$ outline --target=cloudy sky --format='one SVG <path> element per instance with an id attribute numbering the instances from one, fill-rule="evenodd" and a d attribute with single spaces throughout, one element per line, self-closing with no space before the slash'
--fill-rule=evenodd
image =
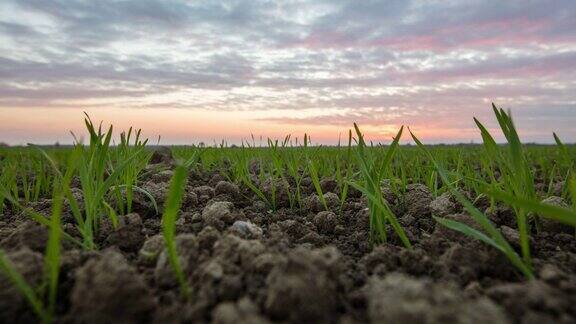
<path id="1" fill-rule="evenodd" d="M 292 1 L 218 1 L 138 0 L 133 1 L 1 0 L 0 5 L 0 140 L 13 144 L 31 142 L 70 142 L 69 130 L 81 133 L 83 110 L 94 118 L 124 128 L 134 124 L 151 137 L 162 135 L 162 143 L 185 143 L 226 139 L 233 143 L 251 134 L 277 137 L 291 133 L 297 137 L 308 131 L 317 142 L 332 143 L 357 121 L 372 139 L 387 141 L 400 125 L 407 125 L 428 142 L 466 142 L 480 139 L 471 117 L 476 116 L 495 128 L 490 101 L 511 109 L 524 141 L 551 142 L 551 131 L 556 131 L 568 142 L 576 140 L 576 0 L 530 1 L 334 1 L 330 0 Z"/>

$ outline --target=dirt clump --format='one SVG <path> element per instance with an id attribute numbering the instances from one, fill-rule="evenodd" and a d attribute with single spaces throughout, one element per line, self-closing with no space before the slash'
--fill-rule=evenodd
<path id="1" fill-rule="evenodd" d="M 532 280 L 520 283 L 509 283 L 495 286 L 487 290 L 487 295 L 500 304 L 511 314 L 516 321 L 524 323 L 537 323 L 533 320 L 538 320 L 542 323 L 574 323 L 576 320 L 576 312 L 573 307 L 576 302 L 576 283 L 572 282 L 563 282 L 561 290 L 541 280 Z"/>
<path id="2" fill-rule="evenodd" d="M 163 163 L 169 165 L 173 165 L 174 163 L 174 159 L 172 155 L 172 152 L 170 148 L 165 146 L 161 146 L 156 148 L 155 148 L 151 157 L 149 161 L 150 164 L 156 164 Z"/>
<path id="3" fill-rule="evenodd" d="M 450 192 L 446 192 L 430 202 L 430 210 L 434 216 L 442 217 L 462 212 L 462 207 Z"/>
<path id="4" fill-rule="evenodd" d="M 140 215 L 136 213 L 132 213 L 127 215 L 119 217 L 119 223 L 118 228 L 112 231 L 107 237 L 105 241 L 105 246 L 115 246 L 125 252 L 137 252 L 142 245 L 145 239 L 143 232 L 143 224 Z"/>
<path id="5" fill-rule="evenodd" d="M 164 170 L 157 173 L 152 174 L 149 179 L 150 179 L 150 181 L 157 183 L 166 183 L 170 181 L 173 175 L 173 171 L 171 170 Z"/>
<path id="6" fill-rule="evenodd" d="M 368 312 L 369 319 L 375 323 L 490 323 L 499 324 L 510 323 L 501 309 L 494 303 L 487 298 L 473 299 L 465 299 L 455 288 L 445 284 L 437 284 L 425 279 L 416 279 L 399 273 L 391 273 L 383 278 L 371 277 L 365 288 L 367 296 Z"/>
<path id="7" fill-rule="evenodd" d="M 238 186 L 230 182 L 226 181 L 220 181 L 216 184 L 215 189 L 215 195 L 227 195 L 233 198 L 238 198 L 240 195 L 240 191 Z"/>
<path id="8" fill-rule="evenodd" d="M 338 269 L 340 254 L 334 246 L 318 250 L 298 249 L 289 254 L 287 262 L 272 269 L 267 279 L 268 292 L 265 302 L 265 311 L 275 320 L 288 320 L 292 322 L 323 322 L 330 321 L 336 312 L 338 305 L 337 292 L 338 286 L 337 279 L 340 269 Z"/>
<path id="9" fill-rule="evenodd" d="M 404 188 L 396 180 L 386 179 L 381 183 L 382 194 L 410 239 L 412 247 L 407 249 L 389 225 L 386 239 L 376 238 L 372 232 L 368 199 L 351 187 L 345 201 L 340 201 L 341 188 L 333 178 L 322 178 L 323 197 L 319 196 L 310 177 L 301 178 L 300 197 L 296 197 L 296 180 L 288 177 L 285 183 L 278 174 L 268 177 L 256 157 L 253 161 L 252 181 L 268 199 L 263 199 L 243 183 L 231 183 L 230 164 L 224 163 L 219 171 L 196 170 L 190 173 L 176 224 L 176 249 L 180 266 L 191 292 L 190 298 L 184 298 L 170 262 L 162 233 L 162 211 L 172 174 L 169 160 L 158 157 L 158 163 L 149 165 L 137 185 L 150 193 L 154 200 L 135 190 L 131 213 L 118 216 L 118 224 L 113 224 L 111 218 L 104 215 L 93 240 L 101 251 L 87 251 L 64 239 L 55 321 L 66 323 L 118 322 L 215 323 L 413 323 L 575 323 L 576 270 L 576 242 L 572 229 L 530 214 L 533 225 L 529 236 L 535 280 L 527 280 L 498 249 L 441 225 L 432 215 L 463 223 L 477 230 L 482 230 L 449 192 L 435 197 L 423 184 L 410 184 Z M 40 290 L 43 277 L 47 230 L 7 204 L 0 221 L 0 246 L 27 282 Z M 37 322 L 29 305 L 6 277 L 0 274 L 0 321 Z M 515 212 L 503 204 L 480 197 L 475 203 L 520 254 Z M 62 220 L 65 231 L 77 239 L 81 238 L 69 207 L 64 206 Z M 49 219 L 51 199 L 43 199 L 28 205 Z M 549 197 L 544 202 L 564 207 L 568 202 L 558 197 Z M 73 194 L 81 199 L 82 191 L 75 187 Z M 156 212 L 153 200 L 160 210 Z"/>
<path id="10" fill-rule="evenodd" d="M 176 236 L 175 240 L 176 248 L 181 269 L 186 274 L 190 274 L 197 262 L 199 255 L 199 243 L 195 234 L 181 234 Z M 170 263 L 168 253 L 165 248 L 159 255 L 154 272 L 155 281 L 160 287 L 177 287 L 177 281 Z"/>
<path id="11" fill-rule="evenodd" d="M 327 193 L 330 192 L 334 193 L 338 193 L 338 185 L 337 181 L 331 178 L 325 178 L 321 180 L 320 181 L 320 186 L 322 190 L 323 193 Z"/>
<path id="12" fill-rule="evenodd" d="M 243 219 L 244 217 L 241 213 L 234 209 L 234 204 L 230 202 L 226 201 L 213 201 L 204 208 L 202 212 L 202 219 L 205 224 L 213 227 L 220 230 L 224 230 L 228 226 L 232 225 L 235 221 Z"/>
<path id="13" fill-rule="evenodd" d="M 555 233 L 569 233 L 574 234 L 574 227 L 552 220 L 548 218 L 540 217 L 540 221 L 543 232 L 544 231 Z M 562 198 L 557 196 L 551 196 L 541 201 L 542 203 L 550 205 L 567 209 L 570 209 L 570 207 L 566 201 Z"/>
<path id="14" fill-rule="evenodd" d="M 16 288 L 11 280 L 7 277 L 3 271 L 0 271 L 0 322 L 7 323 L 15 321 L 17 322 L 32 323 L 36 321 L 34 313 L 30 310 L 28 302 L 20 292 Z M 38 286 L 42 280 L 43 274 L 43 262 L 41 254 L 33 251 L 26 247 L 5 254 L 7 258 L 14 268 L 23 278 L 28 284 L 34 287 Z"/>
<path id="15" fill-rule="evenodd" d="M 422 184 L 411 184 L 406 186 L 406 192 L 404 196 L 404 204 L 407 212 L 415 217 L 429 217 L 431 213 L 430 205 L 432 201 L 432 195 L 429 188 Z"/>
<path id="16" fill-rule="evenodd" d="M 137 272 L 120 253 L 111 250 L 103 251 L 102 256 L 90 260 L 76 271 L 76 280 L 71 295 L 71 309 L 67 322 L 84 323 L 98 323 L 111 322 L 134 323 L 144 323 L 149 321 L 157 305 L 156 301 L 151 292 Z"/>
<path id="17" fill-rule="evenodd" d="M 234 324 L 238 323 L 243 324 L 266 324 L 271 322 L 261 315 L 260 311 L 257 305 L 247 297 L 245 297 L 235 302 L 225 302 L 220 304 L 214 309 L 212 321 L 215 324 Z"/>
<path id="18" fill-rule="evenodd" d="M 45 251 L 48 238 L 48 229 L 45 227 L 33 221 L 25 221 L 12 230 L 9 234 L 0 241 L 0 246 L 4 249 L 15 249 L 24 246 L 26 246 L 34 251 L 42 253 Z"/>
<path id="19" fill-rule="evenodd" d="M 204 204 L 214 197 L 215 195 L 215 190 L 211 186 L 205 185 L 201 185 L 203 186 L 193 187 L 192 192 L 196 195 L 198 203 Z"/>
<path id="20" fill-rule="evenodd" d="M 317 214 L 314 218 L 314 223 L 319 233 L 326 234 L 332 234 L 335 230 L 338 223 L 338 218 L 336 214 L 330 211 L 322 211 Z"/>
<path id="21" fill-rule="evenodd" d="M 164 239 L 161 233 L 153 236 L 146 239 L 138 253 L 138 261 L 142 264 L 150 266 L 154 266 L 159 256 L 162 252 L 164 248 Z"/>

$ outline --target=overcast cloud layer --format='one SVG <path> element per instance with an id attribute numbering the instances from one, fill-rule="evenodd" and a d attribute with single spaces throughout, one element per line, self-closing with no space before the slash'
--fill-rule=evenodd
<path id="1" fill-rule="evenodd" d="M 128 1 L 2 0 L 0 4 L 0 110 L 16 111 L 36 108 L 73 109 L 181 109 L 221 112 L 245 111 L 244 118 L 274 125 L 284 125 L 288 131 L 295 126 L 347 128 L 355 121 L 384 135 L 403 124 L 428 132 L 430 141 L 466 141 L 476 138 L 472 115 L 491 122 L 490 101 L 511 109 L 526 140 L 550 142 L 552 130 L 558 131 L 568 142 L 576 139 L 576 1 L 293 1 L 171 1 L 149 0 Z"/>

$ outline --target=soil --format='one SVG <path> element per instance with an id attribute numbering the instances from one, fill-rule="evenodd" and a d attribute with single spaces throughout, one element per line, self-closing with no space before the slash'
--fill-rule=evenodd
<path id="1" fill-rule="evenodd" d="M 64 243 L 57 310 L 57 321 L 67 323 L 183 323 L 194 322 L 233 323 L 488 323 L 576 323 L 576 241 L 573 229 L 547 222 L 541 232 L 531 235 L 533 265 L 537 278 L 528 282 L 516 271 L 502 254 L 493 248 L 436 224 L 431 213 L 475 225 L 449 193 L 435 199 L 425 185 L 411 184 L 403 196 L 396 196 L 390 191 L 383 191 L 415 247 L 405 249 L 393 232 L 389 233 L 389 242 L 375 246 L 370 243 L 367 203 L 358 193 L 352 192 L 340 214 L 338 198 L 339 188 L 334 179 L 323 179 L 321 184 L 332 211 L 325 211 L 310 181 L 302 180 L 305 206 L 301 211 L 286 208 L 289 204 L 281 190 L 278 196 L 279 209 L 273 213 L 245 187 L 229 183 L 218 173 L 195 173 L 190 175 L 181 215 L 178 221 L 176 242 L 182 269 L 189 280 L 192 294 L 188 300 L 182 298 L 164 249 L 160 219 L 147 197 L 136 195 L 133 213 L 120 217 L 119 227 L 115 229 L 108 221 L 104 223 L 97 238 L 99 251 L 84 251 Z M 21 214 L 8 209 L 0 219 L 0 245 L 27 281 L 36 285 L 41 281 L 42 257 L 48 236 L 46 230 Z M 37 322 L 26 301 L 0 273 L 0 322 Z M 163 205 L 173 164 L 159 150 L 152 161 L 160 163 L 156 173 L 149 173 L 142 185 Z M 504 205 L 487 213 L 508 239 L 517 239 L 513 212 Z M 29 206 L 48 216 L 50 200 L 43 200 Z M 70 234 L 74 235 L 73 218 L 66 209 L 63 219 Z M 556 197 L 547 199 L 557 204 L 565 203 Z"/>

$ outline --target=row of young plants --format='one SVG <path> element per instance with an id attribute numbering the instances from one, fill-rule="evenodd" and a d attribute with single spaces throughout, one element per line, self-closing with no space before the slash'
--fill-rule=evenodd
<path id="1" fill-rule="evenodd" d="M 370 224 L 370 240 L 375 244 L 388 242 L 388 228 L 392 229 L 406 248 L 411 248 L 412 244 L 382 193 L 381 184 L 386 181 L 392 190 L 401 195 L 409 183 L 425 183 L 435 196 L 450 190 L 482 230 L 449 219 L 436 217 L 438 223 L 486 243 L 501 251 L 527 279 L 534 277 L 528 240 L 531 232 L 538 231 L 539 217 L 545 217 L 576 226 L 576 176 L 573 172 L 575 147 L 566 145 L 554 134 L 555 146 L 523 146 L 509 114 L 493 106 L 496 118 L 507 141 L 507 145 L 497 145 L 492 135 L 480 121 L 475 120 L 483 139 L 483 146 L 425 146 L 410 132 L 416 146 L 408 147 L 398 145 L 406 130 L 402 126 L 389 145 L 367 143 L 358 125 L 348 133 L 346 142 L 335 147 L 312 146 L 310 137 L 306 134 L 300 143 L 289 136 L 281 141 L 268 140 L 266 147 L 247 142 L 237 148 L 224 145 L 216 147 L 175 147 L 173 153 L 179 162 L 174 171 L 164 208 L 162 229 L 169 258 L 184 297 L 190 296 L 190 288 L 179 264 L 175 241 L 175 226 L 189 173 L 217 170 L 232 181 L 241 184 L 269 206 L 272 211 L 278 209 L 277 194 L 282 190 L 288 194 L 289 209 L 304 210 L 303 180 L 309 178 L 324 208 L 329 209 L 322 190 L 321 179 L 331 177 L 338 183 L 341 211 L 351 188 L 361 191 L 368 201 Z M 90 143 L 84 145 L 77 141 L 73 147 L 65 149 L 47 149 L 36 147 L 3 150 L 0 162 L 0 217 L 9 210 L 24 213 L 37 222 L 49 228 L 49 240 L 45 255 L 45 282 L 39 287 L 31 287 L 15 269 L 4 252 L 0 250 L 0 268 L 28 300 L 32 308 L 43 322 L 53 321 L 57 293 L 61 240 L 68 240 L 84 249 L 98 249 L 94 239 L 103 218 L 108 217 L 116 227 L 119 215 L 131 212 L 134 191 L 138 191 L 153 199 L 139 184 L 138 177 L 143 173 L 151 154 L 139 131 L 130 130 L 121 134 L 119 143 L 112 145 L 113 130 L 95 126 L 87 115 L 85 121 Z M 520 252 L 516 251 L 484 213 L 477 208 L 460 190 L 489 197 L 493 205 L 503 203 L 511 206 L 515 211 L 520 237 Z M 553 184 L 564 181 L 560 193 L 574 204 L 568 209 L 542 204 L 535 185 L 536 180 L 547 184 L 549 193 Z M 73 237 L 64 231 L 60 220 L 64 202 L 68 203 L 81 238 Z M 29 208 L 29 203 L 52 195 L 52 211 L 49 218 Z M 72 187 L 72 181 L 80 182 Z"/>

